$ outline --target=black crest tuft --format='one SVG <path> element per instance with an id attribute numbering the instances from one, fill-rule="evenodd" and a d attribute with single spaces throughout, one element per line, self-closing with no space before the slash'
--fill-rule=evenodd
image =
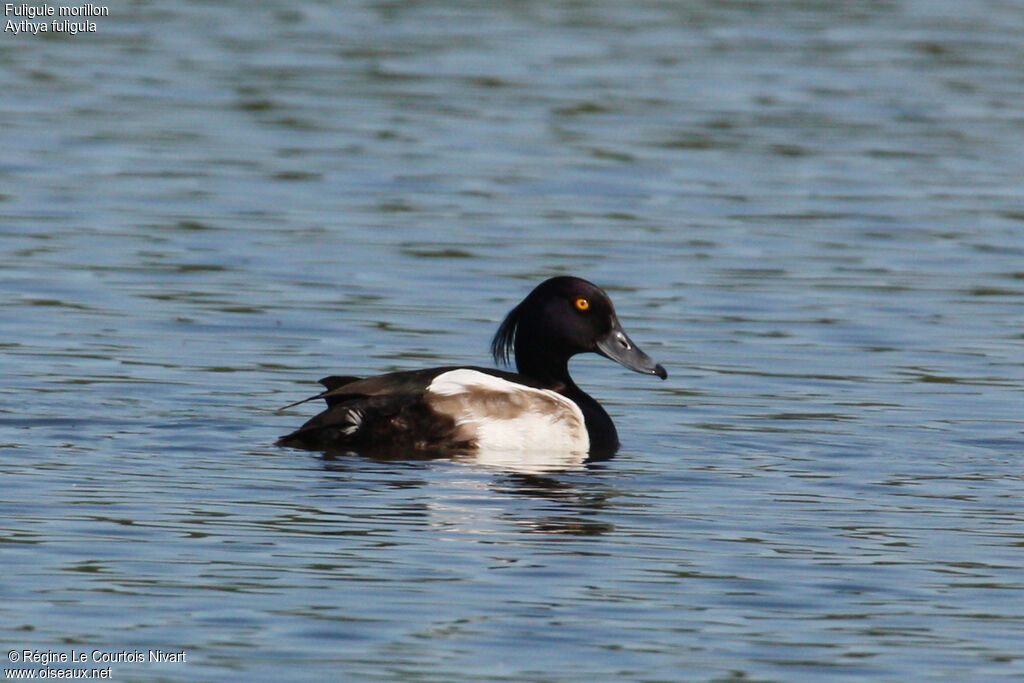
<path id="1" fill-rule="evenodd" d="M 506 366 L 510 366 L 514 355 L 514 345 L 521 312 L 522 304 L 512 309 L 500 326 L 491 343 L 491 352 L 496 363 Z"/>

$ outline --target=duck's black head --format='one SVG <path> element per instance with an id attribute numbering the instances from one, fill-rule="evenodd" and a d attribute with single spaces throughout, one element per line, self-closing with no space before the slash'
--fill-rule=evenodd
<path id="1" fill-rule="evenodd" d="M 667 372 L 636 346 L 623 331 L 609 296 L 596 285 L 578 278 L 563 276 L 549 279 L 539 285 L 505 318 L 492 342 L 492 352 L 497 362 L 507 364 L 513 354 L 519 372 L 542 381 L 569 382 L 567 367 L 568 359 L 579 353 L 595 352 L 613 360 L 634 371 L 666 378 Z"/>

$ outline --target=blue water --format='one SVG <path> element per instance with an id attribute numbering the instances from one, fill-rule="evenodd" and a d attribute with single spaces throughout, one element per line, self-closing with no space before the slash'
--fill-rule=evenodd
<path id="1" fill-rule="evenodd" d="M 623 3 L 199 3 L 113 5 L 92 34 L 0 37 L 0 565 L 0 642 L 8 652 L 186 652 L 186 663 L 111 663 L 114 680 L 648 680 L 999 679 L 1024 677 L 1024 481 L 1024 355 L 1024 14 L 1015 3 L 908 0 L 837 6 L 795 2 Z M 488 364 L 488 341 L 505 313 L 542 278 L 576 273 L 607 288 L 631 337 L 670 371 L 664 383 L 591 356 L 573 361 L 574 377 L 613 414 L 624 446 L 614 460 L 588 466 L 514 467 L 467 462 L 331 458 L 272 445 L 319 408 L 275 409 L 317 391 L 316 378 L 457 363 Z"/>

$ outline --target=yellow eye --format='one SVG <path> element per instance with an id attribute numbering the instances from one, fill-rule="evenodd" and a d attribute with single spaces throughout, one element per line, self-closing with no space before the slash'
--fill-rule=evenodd
<path id="1" fill-rule="evenodd" d="M 585 298 L 579 298 L 575 300 L 575 307 L 580 311 L 587 311 L 590 307 L 590 302 Z"/>

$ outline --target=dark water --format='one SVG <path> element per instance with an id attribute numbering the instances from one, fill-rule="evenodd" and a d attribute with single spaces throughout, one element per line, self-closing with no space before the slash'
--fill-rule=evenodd
<path id="1" fill-rule="evenodd" d="M 992 679 L 1024 677 L 1024 417 L 1024 41 L 1024 10 L 1017 2 L 882 1 L 837 4 L 793 2 L 246 3 L 117 3 L 93 32 L 70 37 L 3 34 L 0 44 L 0 393 L 0 641 L 6 650 L 187 652 L 187 663 L 112 663 L 115 680 L 653 680 Z M 538 280 L 556 273 L 577 273 L 608 288 L 630 335 L 671 372 L 663 384 L 592 357 L 574 362 L 575 377 L 613 413 L 625 446 L 615 460 L 588 467 L 499 467 L 463 462 L 332 460 L 271 445 L 316 408 L 274 409 L 309 394 L 325 373 L 361 374 L 446 363 L 485 363 L 488 339 L 503 316 Z"/>

